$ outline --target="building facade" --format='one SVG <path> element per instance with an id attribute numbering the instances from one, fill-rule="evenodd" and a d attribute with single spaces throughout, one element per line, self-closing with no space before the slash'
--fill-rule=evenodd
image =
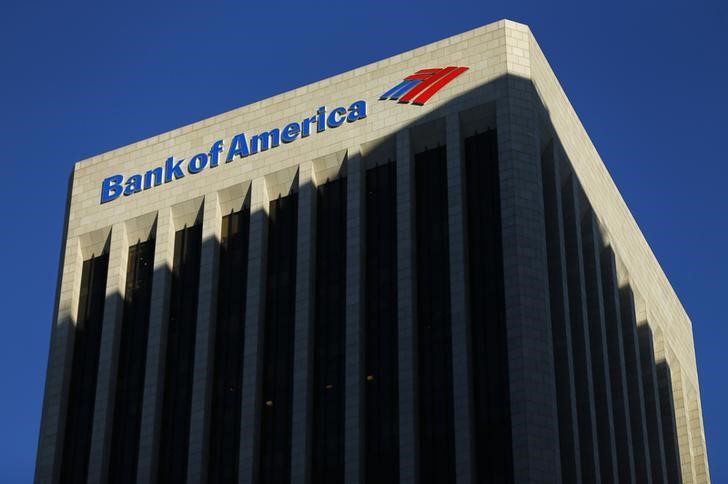
<path id="1" fill-rule="evenodd" d="M 36 468 L 36 482 L 446 483 L 555 482 L 705 483 L 709 475 L 691 323 L 527 26 L 503 20 L 77 163 L 71 178 Z"/>

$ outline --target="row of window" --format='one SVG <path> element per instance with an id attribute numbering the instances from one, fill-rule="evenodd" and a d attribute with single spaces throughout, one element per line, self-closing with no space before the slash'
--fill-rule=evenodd
<path id="1" fill-rule="evenodd" d="M 594 213 L 589 206 L 573 173 L 560 173 L 560 166 L 553 156 L 553 147 L 549 145 L 542 155 L 543 188 L 553 347 L 562 476 L 564 482 L 600 481 L 623 482 L 680 482 L 680 468 L 669 369 L 655 364 L 653 338 L 645 321 L 638 326 L 635 301 L 632 289 L 618 281 L 615 254 L 604 242 Z"/>
<path id="2" fill-rule="evenodd" d="M 465 139 L 465 155 L 470 295 L 473 408 L 477 482 L 510 482 L 512 478 L 509 394 L 504 311 L 497 145 L 495 130 Z M 421 482 L 453 482 L 455 473 L 448 207 L 446 150 L 443 146 L 414 155 L 415 232 L 416 354 L 419 473 Z M 366 482 L 399 483 L 399 357 L 396 163 L 390 162 L 368 169 L 365 175 L 365 212 L 363 340 L 364 474 Z M 313 482 L 344 482 L 344 467 L 347 179 L 340 178 L 317 187 L 312 358 L 311 470 Z M 259 483 L 289 482 L 290 476 L 296 292 L 298 193 L 269 202 L 266 279 L 262 336 L 260 421 L 256 471 Z M 240 442 L 250 208 L 223 216 L 220 246 L 210 422 L 206 470 L 210 483 L 237 480 Z M 176 231 L 165 350 L 158 471 L 157 479 L 164 482 L 186 481 L 201 253 L 201 224 Z M 129 254 L 112 432 L 109 481 L 134 483 L 136 476 L 153 270 L 154 239 L 132 245 Z M 63 470 L 67 482 L 84 481 L 90 442 L 78 437 L 85 428 L 90 439 L 96 376 L 108 255 L 84 261 L 81 304 L 77 329 Z"/>

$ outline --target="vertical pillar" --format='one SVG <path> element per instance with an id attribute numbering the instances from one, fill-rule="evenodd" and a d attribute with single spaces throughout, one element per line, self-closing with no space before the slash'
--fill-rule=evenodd
<path id="1" fill-rule="evenodd" d="M 293 393 L 291 448 L 291 483 L 304 484 L 310 481 L 311 444 L 312 378 L 313 369 L 314 295 L 316 212 L 316 190 L 313 163 L 309 161 L 300 165 L 298 176 L 299 190 L 297 233 L 295 321 L 294 336 Z"/>
<path id="2" fill-rule="evenodd" d="M 683 484 L 698 484 L 696 476 L 693 459 L 693 454 L 691 445 L 692 435 L 691 429 L 689 424 L 688 405 L 688 398 L 685 386 L 682 370 L 675 358 L 670 358 L 670 368 L 673 379 L 673 394 L 675 405 L 676 424 Z"/>
<path id="3" fill-rule="evenodd" d="M 636 482 L 633 442 L 630 419 L 630 404 L 628 396 L 629 389 L 627 384 L 628 372 L 625 360 L 624 338 L 622 332 L 623 325 L 621 315 L 618 281 L 615 260 L 615 255 L 610 245 L 601 249 L 601 267 L 603 294 L 604 294 L 606 331 L 610 357 L 610 363 L 616 444 L 620 462 L 619 477 L 621 482 Z"/>
<path id="4" fill-rule="evenodd" d="M 206 473 L 209 428 L 214 362 L 214 351 L 217 305 L 217 287 L 219 267 L 219 245 L 221 234 L 221 216 L 217 192 L 205 195 L 202 225 L 202 241 L 200 259 L 200 269 L 194 364 L 193 374 L 188 465 L 188 482 L 202 482 Z"/>
<path id="5" fill-rule="evenodd" d="M 701 408 L 700 404 L 699 393 L 696 391 L 689 400 L 688 405 L 689 414 L 692 437 L 691 445 L 693 450 L 693 459 L 696 478 L 696 482 L 706 483 L 710 482 L 707 461 L 707 457 L 705 439 L 703 429 L 703 423 L 701 415 Z"/>
<path id="6" fill-rule="evenodd" d="M 139 484 L 150 484 L 156 480 L 156 467 L 161 427 L 161 420 L 160 416 L 163 397 L 165 356 L 169 310 L 169 301 L 171 285 L 171 276 L 174 252 L 174 227 L 171 209 L 164 209 L 158 213 L 152 285 L 147 353 L 143 401 L 137 477 Z"/>
<path id="7" fill-rule="evenodd" d="M 643 378 L 643 388 L 646 420 L 653 480 L 655 482 L 665 482 L 666 471 L 666 459 L 664 445 L 663 427 L 659 397 L 656 363 L 654 348 L 654 336 L 649 321 L 647 308 L 643 298 L 636 298 L 637 330 L 640 348 L 641 367 Z"/>
<path id="8" fill-rule="evenodd" d="M 562 476 L 565 482 L 582 482 L 581 455 L 577 398 L 577 387 L 575 379 L 574 350 L 567 279 L 566 244 L 564 230 L 563 205 L 561 187 L 560 158 L 552 142 L 545 152 L 542 161 L 542 170 L 549 272 L 550 307 L 553 336 L 554 358 L 560 427 L 560 456 Z"/>
<path id="9" fill-rule="evenodd" d="M 78 238 L 74 237 L 65 241 L 65 246 L 60 264 L 59 287 L 56 299 L 56 310 L 52 328 L 44 396 L 44 402 L 41 423 L 35 477 L 36 482 L 54 482 L 58 480 L 63 449 L 63 441 L 67 403 L 73 351 L 73 330 L 77 314 L 82 265 L 83 261 Z"/>
<path id="10" fill-rule="evenodd" d="M 643 386 L 643 380 L 639 342 L 637 330 L 634 294 L 629 279 L 629 275 L 619 258 L 617 272 L 619 280 L 620 306 L 621 313 L 622 333 L 624 340 L 625 365 L 628 369 L 627 378 L 631 428 L 633 444 L 636 481 L 640 482 L 652 483 L 650 454 Z"/>
<path id="11" fill-rule="evenodd" d="M 609 481 L 618 480 L 617 455 L 615 441 L 610 369 L 605 322 L 604 299 L 601 277 L 601 267 L 599 261 L 599 236 L 596 219 L 590 206 L 586 202 L 580 226 L 581 231 L 580 236 L 582 243 L 580 247 L 583 272 L 591 347 L 595 403 L 599 444 L 600 468 L 602 479 Z"/>
<path id="12" fill-rule="evenodd" d="M 255 461 L 259 438 L 260 418 L 260 395 L 262 360 L 261 355 L 264 315 L 267 240 L 268 222 L 267 218 L 269 202 L 265 179 L 260 177 L 253 180 L 251 186 L 251 208 L 249 236 L 247 295 L 246 314 L 246 332 L 244 352 L 241 412 L 241 441 L 240 445 L 239 482 L 251 484 L 256 482 Z"/>
<path id="13" fill-rule="evenodd" d="M 127 270 L 128 249 L 129 245 L 126 235 L 125 224 L 121 222 L 112 227 L 106 287 L 106 292 L 99 357 L 98 373 L 90 456 L 89 461 L 88 482 L 103 482 L 107 477 L 113 423 L 118 355 L 119 350 Z"/>
<path id="14" fill-rule="evenodd" d="M 364 304 L 363 265 L 364 243 L 364 175 L 363 162 L 358 147 L 348 150 L 346 164 L 347 181 L 346 234 L 346 280 L 345 371 L 345 409 L 344 413 L 345 423 L 344 435 L 345 443 L 345 478 L 347 483 L 358 484 L 362 481 L 363 471 L 362 463 L 363 441 L 363 387 L 362 389 L 364 338 L 363 322 Z"/>
<path id="15" fill-rule="evenodd" d="M 465 230 L 463 160 L 461 149 L 462 144 L 461 139 L 459 117 L 457 113 L 447 115 L 446 122 L 447 175 L 449 244 L 451 315 L 453 370 L 453 401 L 455 435 L 456 479 L 458 484 L 470 484 L 473 478 L 472 433 L 473 423 L 471 419 L 471 378 L 469 366 L 469 323 L 467 299 L 467 268 L 465 246 Z"/>
<path id="16" fill-rule="evenodd" d="M 539 149 L 536 133 L 536 111 L 533 88 L 528 81 L 507 75 L 500 82 L 500 96 L 496 104 L 497 127 L 499 148 L 505 299 L 509 366 L 514 469 L 515 482 L 552 482 L 561 480 L 560 472 L 555 383 L 548 291 L 548 274 L 546 256 L 544 216 Z"/>
<path id="17" fill-rule="evenodd" d="M 417 483 L 416 468 L 416 379 L 414 279 L 415 275 L 413 238 L 414 230 L 414 170 L 410 144 L 410 132 L 406 128 L 397 133 L 396 145 L 397 209 L 397 244 L 398 276 L 399 374 L 400 470 L 400 483 Z"/>
<path id="18" fill-rule="evenodd" d="M 572 172 L 564 185 L 562 191 L 564 232 L 570 319 L 572 335 L 577 404 L 577 412 L 579 423 L 582 476 L 585 481 L 602 481 L 600 453 L 601 449 L 599 437 L 596 399 L 595 394 L 594 370 L 591 331 L 587 312 L 586 291 L 584 281 L 584 272 L 581 233 L 579 221 L 581 210 L 578 184 Z M 608 447 L 604 446 L 607 452 Z"/>

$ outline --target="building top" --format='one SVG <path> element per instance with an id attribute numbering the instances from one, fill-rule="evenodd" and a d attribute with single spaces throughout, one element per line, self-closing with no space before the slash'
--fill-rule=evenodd
<path id="1" fill-rule="evenodd" d="M 509 20 L 501 20 L 472 30 L 227 112 L 76 163 L 73 174 L 67 232 L 68 239 L 95 241 L 104 237 L 93 235 L 113 224 L 150 216 L 213 192 L 244 185 L 256 177 L 265 177 L 270 198 L 286 193 L 287 183 L 294 175 L 300 162 L 314 160 L 325 164 L 329 157 L 342 157 L 358 152 L 364 154 L 401 129 L 473 107 L 469 93 L 478 93 L 479 102 L 496 103 L 510 87 L 495 82 L 508 75 L 530 79 L 538 93 L 542 125 L 553 132 L 558 140 L 563 157 L 570 161 L 589 201 L 630 277 L 630 285 L 647 301 L 645 318 L 662 331 L 685 371 L 691 374 L 690 391 L 699 392 L 690 320 L 610 176 L 528 27 Z M 229 164 L 225 161 L 236 135 L 244 133 L 249 137 L 315 116 L 321 106 L 329 113 L 337 107 L 350 108 L 357 100 L 366 103 L 366 115 L 352 122 L 267 150 L 261 149 L 255 156 L 235 157 Z M 171 167 L 181 159 L 186 164 L 198 154 L 211 154 L 216 143 L 222 141 L 219 164 L 177 179 L 174 172 L 170 182 L 101 204 L 101 192 L 104 179 L 121 174 L 126 182 L 134 174 L 144 175 L 173 159 Z M 469 70 L 443 88 L 422 107 L 378 100 L 383 93 L 420 69 L 446 66 L 467 66 Z"/>

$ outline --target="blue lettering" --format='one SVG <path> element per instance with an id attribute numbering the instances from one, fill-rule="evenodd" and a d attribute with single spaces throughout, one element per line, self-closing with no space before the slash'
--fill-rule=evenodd
<path id="1" fill-rule="evenodd" d="M 203 170 L 207 164 L 208 160 L 208 155 L 204 153 L 199 153 L 190 159 L 188 166 L 188 172 L 191 174 L 196 174 Z"/>
<path id="2" fill-rule="evenodd" d="M 281 129 L 271 129 L 251 137 L 249 143 L 244 132 L 233 136 L 226 157 L 226 163 L 233 161 L 236 156 L 242 158 L 277 147 L 282 143 L 286 144 L 311 135 L 314 123 L 318 133 L 341 126 L 345 122 L 350 123 L 367 117 L 367 105 L 365 100 L 359 100 L 352 103 L 349 108 L 337 107 L 328 113 L 326 105 L 318 107 L 314 115 L 303 119 L 301 122 L 290 122 Z M 126 179 L 120 174 L 113 175 L 102 180 L 101 203 L 112 201 L 122 195 L 127 196 L 183 178 L 188 173 L 192 175 L 200 173 L 208 166 L 212 168 L 218 167 L 226 146 L 224 139 L 214 141 L 208 152 L 199 153 L 193 156 L 186 165 L 186 172 L 183 168 L 184 159 L 175 160 L 174 156 L 169 156 L 163 165 L 151 169 L 142 174 L 133 174 Z"/>
<path id="3" fill-rule="evenodd" d="M 304 119 L 302 122 L 302 126 L 301 137 L 308 137 L 310 134 L 310 127 L 311 123 L 315 123 L 316 121 L 316 116 L 312 116 L 312 117 Z"/>
<path id="4" fill-rule="evenodd" d="M 280 133 L 279 129 L 272 129 L 272 130 L 260 133 L 262 134 L 252 136 L 250 142 L 250 153 L 253 154 L 257 153 L 260 147 L 260 151 L 264 151 L 279 146 L 280 142 Z"/>
<path id="5" fill-rule="evenodd" d="M 244 133 L 241 133 L 234 136 L 231 142 L 231 146 L 226 159 L 226 162 L 232 162 L 235 156 L 239 156 L 241 158 L 248 156 L 249 154 L 247 143 L 247 140 Z"/>
<path id="6" fill-rule="evenodd" d="M 223 140 L 217 140 L 213 145 L 210 150 L 210 168 L 218 167 L 219 162 L 219 154 L 224 150 L 224 144 Z"/>
<path id="7" fill-rule="evenodd" d="M 157 167 L 153 169 L 146 172 L 144 178 L 144 191 L 152 187 L 161 185 L 162 181 L 162 176 L 163 174 L 162 167 Z M 152 184 L 152 177 L 153 179 L 153 185 Z"/>
<path id="8" fill-rule="evenodd" d="M 124 190 L 124 196 L 128 196 L 141 191 L 142 189 L 142 175 L 136 174 L 129 177 L 125 183 L 126 187 Z"/>
<path id="9" fill-rule="evenodd" d="M 326 129 L 325 118 L 326 110 L 325 106 L 318 107 L 316 119 L 317 128 L 317 132 L 322 132 Z"/>
<path id="10" fill-rule="evenodd" d="M 117 198 L 121 195 L 122 191 L 121 185 L 123 180 L 123 175 L 114 175 L 104 179 L 102 183 L 101 198 L 101 202 L 102 204 L 113 200 Z"/>
<path id="11" fill-rule="evenodd" d="M 345 121 L 347 113 L 346 109 L 342 107 L 338 107 L 333 110 L 329 115 L 327 121 L 327 125 L 331 128 L 335 128 L 341 125 Z M 340 117 L 337 119 L 337 115 Z"/>
<path id="12" fill-rule="evenodd" d="M 293 141 L 299 136 L 300 126 L 298 122 L 293 122 L 284 127 L 282 134 L 281 139 L 284 143 L 288 143 Z"/>
<path id="13" fill-rule="evenodd" d="M 185 159 L 181 159 L 174 164 L 174 159 L 171 155 L 166 161 L 165 166 L 165 177 L 164 182 L 167 183 L 177 179 L 183 178 L 185 176 L 181 168 L 180 169 L 181 165 Z"/>
<path id="14" fill-rule="evenodd" d="M 347 122 L 351 123 L 359 119 L 366 118 L 367 114 L 366 110 L 367 110 L 366 102 L 362 99 L 351 104 L 349 108 L 349 113 L 347 117 Z"/>

